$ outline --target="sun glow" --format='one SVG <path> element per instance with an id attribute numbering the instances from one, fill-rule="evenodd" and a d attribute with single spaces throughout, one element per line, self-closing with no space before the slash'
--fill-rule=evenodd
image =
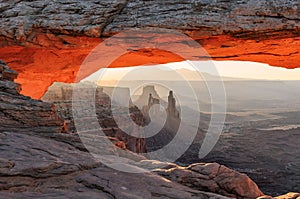
<path id="1" fill-rule="evenodd" d="M 180 74 L 181 69 L 187 69 L 192 71 L 194 70 L 190 65 L 201 65 L 197 69 L 201 72 L 213 75 L 209 69 L 209 65 L 213 64 L 214 65 L 219 76 L 223 77 L 223 80 L 238 80 L 242 79 L 261 80 L 300 80 L 300 68 L 294 69 L 289 69 L 278 67 L 274 67 L 267 64 L 259 63 L 255 62 L 237 61 L 184 61 L 180 62 L 174 62 L 165 64 L 161 64 L 148 66 L 138 66 L 118 68 L 108 68 L 102 69 L 82 80 L 83 81 L 98 81 L 100 73 L 101 75 L 101 81 L 117 81 L 121 79 L 128 73 L 134 70 L 138 69 L 142 77 L 142 73 L 147 73 L 156 69 L 167 71 L 177 70 Z M 137 80 L 139 78 L 138 76 L 133 80 Z M 147 76 L 143 77 L 147 79 Z"/>

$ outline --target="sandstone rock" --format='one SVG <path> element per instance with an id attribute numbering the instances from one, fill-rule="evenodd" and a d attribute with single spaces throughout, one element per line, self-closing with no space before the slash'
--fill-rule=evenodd
<path id="1" fill-rule="evenodd" d="M 39 99 L 54 81 L 74 82 L 76 74 L 85 57 L 103 40 L 98 37 L 104 38 L 126 29 L 133 29 L 137 27 L 158 27 L 179 30 L 190 36 L 202 45 L 212 58 L 218 60 L 236 60 L 262 62 L 275 66 L 282 66 L 288 68 L 294 68 L 299 67 L 299 10 L 299 4 L 297 0 L 262 1 L 250 0 L 216 1 L 186 0 L 181 2 L 167 1 L 146 1 L 140 0 L 132 2 L 126 1 L 100 1 L 88 0 L 83 3 L 78 0 L 65 2 L 61 0 L 53 2 L 38 0 L 39 1 L 1 2 L 0 27 L 0 50 L 1 58 L 4 59 L 20 72 L 18 80 L 23 86 L 23 94 L 29 95 L 34 98 Z M 129 48 L 127 53 L 112 64 L 113 67 L 130 66 L 157 63 L 165 63 L 184 60 L 183 58 L 168 52 L 157 49 L 144 49 L 132 51 Z M 179 42 L 184 46 L 189 45 L 173 37 L 159 38 L 163 45 L 167 44 L 169 49 L 175 49 L 170 41 Z M 195 53 L 191 53 L 188 59 L 195 59 Z M 22 46 L 11 46 L 16 44 Z"/>
<path id="2" fill-rule="evenodd" d="M 263 196 L 256 198 L 259 199 L 299 199 L 300 197 L 300 193 L 290 192 L 291 193 L 287 193 L 287 194 L 275 197 L 269 196 L 265 195 L 267 196 Z"/>
<path id="3" fill-rule="evenodd" d="M 281 195 L 288 192 L 299 192 L 300 188 L 300 177 L 299 173 L 300 165 L 298 162 L 299 158 L 297 146 L 299 141 L 296 139 L 299 134 L 299 130 L 297 129 L 286 131 L 272 131 L 272 135 L 270 138 L 270 131 L 262 131 L 252 130 L 255 128 L 248 128 L 250 129 L 241 131 L 237 130 L 231 130 L 236 133 L 223 134 L 220 138 L 217 144 L 208 156 L 200 161 L 206 162 L 210 162 L 217 161 L 217 162 L 235 170 L 246 174 L 254 181 L 265 194 L 273 196 Z M 200 160 L 194 159 L 190 156 L 189 160 L 193 159 L 192 163 Z M 286 143 L 288 143 L 285 147 L 281 147 Z M 274 147 L 277 150 L 269 150 Z M 254 121 L 253 126 L 257 125 Z"/>
<path id="4" fill-rule="evenodd" d="M 141 110 L 143 106 L 148 105 L 149 105 L 148 102 L 149 104 L 149 99 L 150 93 L 151 95 L 154 99 L 158 99 L 161 103 L 162 99 L 159 96 L 154 86 L 145 86 L 144 88 L 143 86 L 143 91 L 141 95 L 140 94 L 139 98 L 134 101 L 135 105 L 137 105 Z"/>
<path id="5" fill-rule="evenodd" d="M 12 70 L 3 62 L 0 63 L 3 65 L 4 70 L 1 71 L 2 79 L 0 79 L 0 120 L 1 124 L 0 129 L 2 131 L 6 130 L 23 131 L 34 131 L 42 133 L 43 132 L 60 132 L 62 129 L 62 120 L 60 120 L 56 112 L 54 107 L 50 104 L 37 100 L 33 100 L 28 97 L 19 94 L 21 90 L 21 85 L 12 81 L 17 77 L 17 72 Z"/>
<path id="6" fill-rule="evenodd" d="M 300 197 L 300 193 L 296 193 L 292 192 L 290 193 L 288 193 L 284 195 L 275 197 L 277 199 L 299 199 Z"/>
<path id="7" fill-rule="evenodd" d="M 226 197 L 216 194 L 194 190 L 185 186 L 167 180 L 154 174 L 148 173 L 135 174 L 122 172 L 114 170 L 98 162 L 88 153 L 77 149 L 72 144 L 51 139 L 18 133 L 0 133 L 0 183 L 0 189 L 1 197 L 6 198 L 30 198 L 34 197 L 43 198 L 108 198 L 127 199 L 138 198 L 142 199 L 163 198 L 183 198 L 181 199 L 200 198 L 225 199 Z M 107 149 L 102 150 L 107 150 L 107 154 L 119 157 L 113 150 Z M 68 136 L 72 139 L 73 135 L 53 134 L 53 136 Z M 112 157 L 110 161 L 115 161 Z"/>
<path id="8" fill-rule="evenodd" d="M 298 30 L 300 26 L 298 20 L 300 19 L 298 6 L 299 2 L 295 0 L 263 1 L 258 2 L 254 0 L 248 1 L 244 0 L 240 1 L 236 0 L 232 1 L 200 1 L 200 0 L 176 2 L 169 0 L 163 2 L 157 1 L 146 1 L 140 0 L 132 2 L 123 0 L 121 1 L 103 1 L 97 2 L 93 0 L 88 0 L 83 3 L 77 0 L 67 2 L 63 1 L 47 2 L 39 0 L 32 2 L 31 1 L 25 2 L 2 2 L 1 7 L 1 30 L 0 35 L 9 40 L 16 40 L 22 42 L 30 42 L 43 45 L 39 37 L 41 29 L 46 35 L 49 33 L 69 35 L 83 35 L 91 37 L 107 36 L 127 28 L 143 27 L 148 26 L 180 29 L 192 34 L 199 36 L 204 35 L 231 34 L 240 37 L 257 37 L 258 33 L 272 34 L 281 31 L 288 31 L 293 34 L 299 35 Z M 49 37 L 46 45 L 51 45 L 51 36 Z"/>
<path id="9" fill-rule="evenodd" d="M 7 69 L 4 69 L 2 72 L 2 77 L 4 80 L 13 81 L 17 78 L 18 74 L 16 71 Z"/>
<path id="10" fill-rule="evenodd" d="M 112 92 L 117 90 L 121 93 L 119 97 L 122 98 L 126 93 L 129 94 L 129 89 L 127 88 L 99 87 L 92 83 L 69 84 L 59 83 L 54 83 L 48 90 L 45 94 L 42 99 L 48 102 L 54 103 L 61 118 L 63 118 L 69 122 L 67 124 L 69 132 L 74 132 L 78 131 L 75 129 L 74 120 L 72 109 L 74 104 L 77 104 L 72 101 L 73 88 L 76 87 L 77 93 L 79 89 L 82 100 L 86 103 L 95 103 L 96 107 L 95 111 L 100 125 L 103 131 L 107 136 L 112 137 L 116 139 L 114 143 L 121 148 L 125 148 L 137 153 L 142 153 L 146 152 L 145 143 L 144 139 L 131 136 L 119 128 L 115 120 L 123 121 L 122 126 L 130 129 L 130 131 L 134 134 L 136 130 L 131 128 L 131 123 L 126 123 L 127 114 L 125 114 L 128 108 L 129 107 L 122 107 L 117 104 L 115 108 L 116 112 L 112 116 L 111 103 L 111 98 Z M 130 111 L 132 119 L 138 124 L 142 125 L 143 121 L 143 116 L 138 109 L 134 107 L 130 107 Z M 91 123 L 83 121 L 82 123 L 87 125 L 88 129 Z M 95 102 L 91 102 L 94 98 L 94 92 L 96 97 Z M 92 110 L 86 110 L 90 115 Z M 78 106 L 82 106 L 79 103 Z"/>
<path id="11" fill-rule="evenodd" d="M 264 195 L 266 196 L 261 196 L 256 199 L 270 199 L 271 198 L 272 199 L 274 197 L 270 196 Z"/>
<path id="12" fill-rule="evenodd" d="M 121 98 L 125 95 L 129 95 L 129 88 L 114 88 L 97 86 L 91 83 L 68 84 L 55 82 L 48 90 L 45 94 L 42 99 L 48 102 L 54 103 L 60 116 L 61 117 L 68 121 L 68 125 L 69 132 L 76 131 L 73 120 L 72 106 L 74 105 L 72 98 L 73 87 L 79 87 L 82 100 L 88 103 L 93 103 L 90 96 L 94 96 L 94 91 L 96 95 L 95 108 L 98 121 L 103 131 L 107 136 L 116 138 L 124 143 L 125 143 L 127 149 L 137 153 L 144 153 L 148 151 L 152 151 L 162 147 L 171 141 L 176 133 L 180 122 L 179 113 L 176 107 L 175 99 L 172 92 L 170 93 L 166 111 L 167 115 L 166 123 L 162 124 L 163 128 L 161 131 L 154 136 L 146 139 L 140 138 L 140 134 L 149 135 L 152 129 L 147 128 L 150 132 L 146 132 L 133 126 L 131 122 L 128 122 L 128 118 L 127 114 L 128 107 L 125 107 L 117 105 L 112 113 L 110 94 L 113 89 L 122 91 L 120 97 Z M 148 86 L 143 89 L 143 93 L 137 100 L 143 108 L 142 111 L 132 104 L 131 99 L 129 110 L 131 119 L 139 126 L 144 126 L 150 122 L 149 111 L 153 104 L 159 104 L 161 100 L 149 96 L 152 92 L 154 96 L 159 97 L 153 86 Z M 155 118 L 151 118 L 157 121 L 151 121 L 155 125 L 162 117 L 164 110 L 158 109 L 155 113 Z M 90 122 L 81 122 L 89 126 L 90 126 Z M 93 110 L 84 110 L 90 113 Z M 123 90 L 127 90 L 127 94 Z M 80 103 L 77 107 L 81 107 Z"/>
<path id="13" fill-rule="evenodd" d="M 229 197 L 240 198 L 256 198 L 263 195 L 257 186 L 249 177 L 244 174 L 239 173 L 216 163 L 208 163 L 206 164 L 202 163 L 198 163 L 185 167 L 179 167 L 168 169 L 160 169 L 156 170 L 157 173 L 171 180 L 190 187 L 196 189 L 208 191 L 221 194 Z"/>
<path id="14" fill-rule="evenodd" d="M 21 90 L 21 85 L 17 83 L 10 81 L 1 81 L 0 79 L 0 91 L 8 93 L 14 95 L 19 95 L 19 94 Z"/>

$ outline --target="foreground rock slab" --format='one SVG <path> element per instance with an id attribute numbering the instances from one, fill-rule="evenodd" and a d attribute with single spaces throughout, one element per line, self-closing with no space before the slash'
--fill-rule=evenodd
<path id="1" fill-rule="evenodd" d="M 211 193 L 195 190 L 168 180 L 152 173 L 133 174 L 120 172 L 107 167 L 100 163 L 95 161 L 89 153 L 79 150 L 70 144 L 57 141 L 52 139 L 19 133 L 0 133 L 0 192 L 1 198 L 102 198 L 139 199 L 162 198 L 203 198 L 226 199 L 227 197 Z M 108 155 L 110 150 L 108 148 Z"/>

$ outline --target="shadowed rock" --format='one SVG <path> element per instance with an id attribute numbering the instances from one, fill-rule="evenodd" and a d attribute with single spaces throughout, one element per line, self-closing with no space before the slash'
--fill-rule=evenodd
<path id="1" fill-rule="evenodd" d="M 0 130 L 23 131 L 37 132 L 41 133 L 46 132 L 58 132 L 62 131 L 63 121 L 59 118 L 57 113 L 53 105 L 39 100 L 34 100 L 29 97 L 20 94 L 21 89 L 21 85 L 14 82 L 14 79 L 17 78 L 18 73 L 15 71 L 10 69 L 8 65 L 2 61 L 0 63 L 0 124 L 1 122 Z"/>
<path id="2" fill-rule="evenodd" d="M 94 160 L 92 156 L 88 153 L 77 149 L 71 143 L 67 143 L 30 135 L 15 133 L 0 133 L 0 180 L 1 184 L 0 187 L 1 197 L 24 198 L 38 197 L 53 198 L 106 198 L 129 199 L 138 198 L 142 199 L 159 198 L 214 198 L 223 199 L 228 198 L 223 196 L 211 193 L 195 190 L 168 180 L 155 174 L 147 173 L 136 174 L 119 172 L 108 167 Z M 111 162 L 117 162 L 119 155 L 115 153 L 113 149 L 106 148 L 107 155 L 114 155 L 116 159 L 111 158 Z M 133 168 L 140 169 L 132 164 L 129 158 L 124 166 L 130 166 Z M 69 139 L 73 137 L 69 135 Z"/>

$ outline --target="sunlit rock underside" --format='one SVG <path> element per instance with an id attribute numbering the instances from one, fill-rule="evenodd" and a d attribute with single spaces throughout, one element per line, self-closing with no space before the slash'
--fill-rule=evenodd
<path id="1" fill-rule="evenodd" d="M 287 1 L 283 0 L 261 1 L 249 0 L 219 1 L 187 0 L 178 2 L 169 0 L 165 1 L 144 1 L 140 0 L 134 1 L 96 1 L 92 0 L 84 1 L 44 1 L 40 0 L 36 1 L 7 1 L 0 4 L 1 11 L 0 18 L 0 57 L 20 73 L 17 81 L 23 85 L 23 93 L 39 99 L 53 81 L 73 82 L 76 74 L 82 62 L 92 49 L 100 43 L 103 39 L 127 29 L 150 27 L 173 29 L 178 30 L 190 36 L 202 45 L 214 60 L 238 60 L 262 62 L 275 66 L 290 68 L 300 67 L 299 62 L 300 56 L 299 52 L 300 40 L 299 22 L 300 18 L 299 1 L 295 0 Z M 157 49 L 142 49 L 134 52 L 127 48 L 128 53 L 113 62 L 110 67 L 116 67 L 155 63 L 165 63 L 183 60 L 180 56 Z M 198 59 L 192 52 L 189 59 Z M 168 41 L 175 41 L 179 38 L 170 37 Z M 170 50 L 173 44 L 168 43 Z M 182 45 L 190 45 L 182 41 Z"/>

